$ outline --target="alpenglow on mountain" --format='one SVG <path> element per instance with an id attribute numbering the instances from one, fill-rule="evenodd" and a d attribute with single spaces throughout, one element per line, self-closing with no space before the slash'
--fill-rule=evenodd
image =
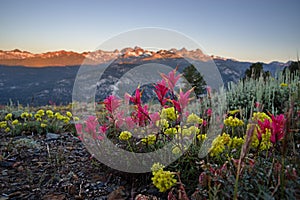
<path id="1" fill-rule="evenodd" d="M 36 54 L 16 49 L 11 51 L 0 51 L 0 105 L 6 104 L 10 102 L 23 104 L 44 105 L 53 102 L 57 104 L 66 104 L 72 102 L 72 92 L 75 79 L 80 66 L 84 61 L 84 65 L 99 66 L 106 63 L 110 63 L 102 78 L 97 84 L 97 88 L 96 101 L 105 98 L 108 94 L 118 90 L 117 80 L 127 72 L 140 65 L 147 65 L 151 69 L 153 63 L 174 67 L 179 66 L 179 71 L 191 63 L 213 61 L 220 73 L 225 84 L 231 81 L 236 82 L 243 76 L 246 70 L 251 66 L 252 62 L 240 62 L 236 60 L 206 55 L 200 50 L 188 50 L 184 48 L 179 50 L 175 49 L 153 51 L 145 50 L 136 46 L 135 48 L 126 48 L 121 50 L 107 51 L 99 50 L 92 52 L 88 52 L 78 53 L 70 51 L 59 51 Z M 282 70 L 284 67 L 289 65 L 289 63 L 272 62 L 268 64 L 264 64 L 264 70 L 268 70 L 273 74 L 278 70 Z M 142 77 L 133 77 L 138 82 L 143 82 Z"/>

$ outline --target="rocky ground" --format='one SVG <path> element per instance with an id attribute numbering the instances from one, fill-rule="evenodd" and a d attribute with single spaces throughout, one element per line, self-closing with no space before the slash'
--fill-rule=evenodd
<path id="1" fill-rule="evenodd" d="M 0 200 L 13 199 L 54 199 L 58 200 L 69 199 L 106 199 L 110 200 L 117 199 L 165 199 L 151 183 L 151 174 L 129 174 L 116 171 L 105 166 L 92 157 L 80 140 L 69 133 L 59 134 L 55 134 L 49 133 L 45 135 L 23 136 L 13 136 L 4 133 L 0 133 Z"/>

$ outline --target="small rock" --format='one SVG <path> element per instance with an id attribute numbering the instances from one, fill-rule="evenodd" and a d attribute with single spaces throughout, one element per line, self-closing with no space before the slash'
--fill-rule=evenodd
<path id="1" fill-rule="evenodd" d="M 14 162 L 0 161 L 0 167 L 5 167 L 9 168 L 13 166 L 14 164 Z"/>
<path id="2" fill-rule="evenodd" d="M 59 138 L 61 136 L 59 134 L 51 133 L 47 133 L 46 135 L 46 139 L 49 140 L 55 140 Z"/>
<path id="3" fill-rule="evenodd" d="M 3 176 L 7 176 L 8 174 L 8 170 L 2 170 L 2 174 Z"/>
<path id="4" fill-rule="evenodd" d="M 18 172 L 23 172 L 24 170 L 23 166 L 19 166 L 17 169 Z"/>

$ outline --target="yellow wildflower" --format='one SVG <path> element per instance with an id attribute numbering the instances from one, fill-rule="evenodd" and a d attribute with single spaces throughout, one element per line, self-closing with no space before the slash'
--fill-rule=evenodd
<path id="1" fill-rule="evenodd" d="M 225 149 L 225 145 L 230 144 L 231 140 L 230 135 L 225 133 L 221 134 L 223 135 L 219 135 L 213 140 L 212 145 L 212 146 L 209 151 L 210 151 L 210 155 L 212 156 L 216 156 L 223 152 Z"/>
<path id="2" fill-rule="evenodd" d="M 154 163 L 151 168 L 151 171 L 154 173 L 164 168 L 165 166 L 157 162 L 158 163 Z"/>
<path id="3" fill-rule="evenodd" d="M 1 121 L 0 124 L 0 128 L 6 128 L 7 126 L 7 121 Z"/>
<path id="4" fill-rule="evenodd" d="M 202 119 L 198 116 L 195 114 L 193 113 L 189 115 L 187 119 L 187 123 L 200 124 L 202 124 L 203 123 L 203 119 Z"/>
<path id="5" fill-rule="evenodd" d="M 41 109 L 36 112 L 36 113 L 40 115 L 40 116 L 44 116 L 45 115 L 45 111 L 42 109 Z"/>
<path id="6" fill-rule="evenodd" d="M 142 142 L 150 145 L 155 143 L 156 139 L 156 136 L 153 134 L 148 135 L 146 138 L 144 138 L 141 140 Z"/>
<path id="7" fill-rule="evenodd" d="M 235 110 L 229 111 L 230 116 L 231 115 L 234 115 L 239 112 L 241 111 L 238 109 Z"/>
<path id="8" fill-rule="evenodd" d="M 10 130 L 11 130 L 8 126 L 5 130 L 6 133 L 10 132 Z"/>
<path id="9" fill-rule="evenodd" d="M 287 87 L 289 85 L 286 83 L 281 83 L 280 86 L 283 87 Z"/>
<path id="10" fill-rule="evenodd" d="M 22 119 L 27 118 L 29 117 L 29 113 L 28 112 L 24 112 L 21 114 L 21 118 L 24 118 Z"/>
<path id="11" fill-rule="evenodd" d="M 165 130 L 164 134 L 169 135 L 177 134 L 178 132 L 176 128 L 169 128 Z"/>
<path id="12" fill-rule="evenodd" d="M 8 113 L 5 117 L 6 122 L 7 121 L 12 119 L 12 113 Z"/>
<path id="13" fill-rule="evenodd" d="M 13 122 L 12 120 L 12 125 L 17 125 L 19 122 L 16 118 Z"/>
<path id="14" fill-rule="evenodd" d="M 152 180 L 153 184 L 158 188 L 160 192 L 165 192 L 176 184 L 177 180 L 174 178 L 175 174 L 169 171 L 165 171 L 162 169 L 159 170 L 153 173 L 153 176 L 151 180 Z"/>
<path id="15" fill-rule="evenodd" d="M 42 122 L 40 126 L 43 128 L 47 127 L 47 124 L 43 123 Z"/>
<path id="16" fill-rule="evenodd" d="M 132 136 L 132 134 L 128 131 L 122 131 L 119 136 L 119 139 L 122 140 L 129 140 Z"/>
<path id="17" fill-rule="evenodd" d="M 206 139 L 207 137 L 207 135 L 205 134 L 198 134 L 197 136 L 198 140 L 202 141 Z"/>
<path id="18" fill-rule="evenodd" d="M 172 120 L 170 121 L 175 121 L 177 118 L 178 116 L 176 111 L 175 113 L 175 108 L 173 107 L 168 107 L 170 108 L 166 108 L 162 109 L 161 116 L 160 114 L 161 119 Z"/>
<path id="19" fill-rule="evenodd" d="M 156 126 L 164 129 L 169 127 L 168 121 L 165 119 L 161 119 L 157 121 L 156 122 Z"/>
<path id="20" fill-rule="evenodd" d="M 266 119 L 268 119 L 271 123 L 272 120 L 271 119 L 266 113 L 262 112 L 255 112 L 254 114 L 253 112 L 252 120 L 254 121 L 258 120 L 263 121 Z"/>
<path id="21" fill-rule="evenodd" d="M 243 126 L 244 124 L 245 123 L 241 120 L 235 117 L 230 116 L 224 120 L 224 124 L 227 126 L 235 127 L 239 126 Z"/>
<path id="22" fill-rule="evenodd" d="M 66 111 L 66 115 L 69 117 L 72 117 L 72 113 L 68 111 L 67 113 Z"/>

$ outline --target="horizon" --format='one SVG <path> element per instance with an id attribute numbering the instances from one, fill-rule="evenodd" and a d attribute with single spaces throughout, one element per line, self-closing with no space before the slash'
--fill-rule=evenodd
<path id="1" fill-rule="evenodd" d="M 166 1 L 162 2 L 155 0 L 150 3 L 135 1 L 126 2 L 120 1 L 72 1 L 42 1 L 32 0 L 22 1 L 12 0 L 1 2 L 0 13 L 0 26 L 1 30 L 0 37 L 0 49 L 4 51 L 18 49 L 35 53 L 42 53 L 63 50 L 67 51 L 82 52 L 92 51 L 104 42 L 122 33 L 140 28 L 153 27 L 172 30 L 183 34 L 194 40 L 205 54 L 227 58 L 245 62 L 260 62 L 269 63 L 274 61 L 285 62 L 297 59 L 297 54 L 300 49 L 300 24 L 299 20 L 300 15 L 297 9 L 300 4 L 298 0 L 280 1 L 273 1 L 269 0 L 263 1 L 242 2 L 232 0 L 224 2 L 198 1 L 178 2 Z M 178 44 L 174 44 L 174 48 L 178 49 L 183 48 Z"/>
<path id="2" fill-rule="evenodd" d="M 17 51 L 26 52 L 34 54 L 39 54 L 57 52 L 63 51 L 67 52 L 71 52 L 80 54 L 85 53 L 89 53 L 94 52 L 99 50 L 103 51 L 112 52 L 116 50 L 120 51 L 126 48 L 121 49 L 107 50 L 97 49 L 89 51 L 82 51 L 80 52 L 71 50 L 61 49 L 52 51 L 42 52 L 33 52 L 21 49 L 19 49 L 15 48 L 17 49 L 6 50 L 0 49 L 0 51 Z M 260 62 L 265 64 L 269 64 L 274 62 L 285 63 L 283 64 L 290 62 L 297 62 L 297 59 L 292 59 L 284 61 L 273 60 L 268 62 L 261 61 L 257 61 L 241 60 L 235 58 L 229 57 L 225 57 L 217 55 L 212 54 L 208 55 L 206 54 L 207 56 L 214 57 L 222 59 L 227 59 L 236 61 L 241 62 L 258 63 Z M 188 49 L 184 47 L 180 48 L 177 48 L 175 49 L 180 50 L 184 48 L 188 50 L 189 51 L 195 51 L 198 49 Z M 172 48 L 168 49 L 158 49 L 161 50 L 171 50 Z M 132 48 L 134 49 L 136 47 L 125 47 L 128 48 Z M 142 47 L 136 46 L 137 47 L 141 48 Z"/>

